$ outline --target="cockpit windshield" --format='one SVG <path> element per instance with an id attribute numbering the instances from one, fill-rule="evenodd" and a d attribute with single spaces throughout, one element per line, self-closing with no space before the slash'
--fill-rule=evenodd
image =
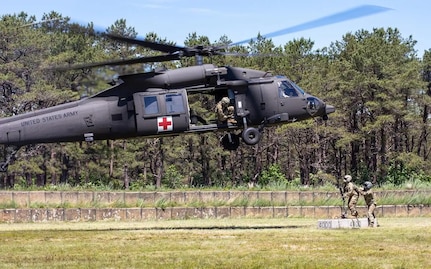
<path id="1" fill-rule="evenodd" d="M 303 95 L 305 94 L 305 91 L 303 89 L 293 82 L 290 82 L 293 86 L 297 90 Z"/>
<path id="2" fill-rule="evenodd" d="M 295 87 L 296 85 L 291 82 L 287 80 L 283 80 L 278 82 L 279 91 L 280 95 L 281 98 L 285 98 L 298 96 L 298 91 L 302 93 L 303 95 L 303 91 L 299 87 Z"/>

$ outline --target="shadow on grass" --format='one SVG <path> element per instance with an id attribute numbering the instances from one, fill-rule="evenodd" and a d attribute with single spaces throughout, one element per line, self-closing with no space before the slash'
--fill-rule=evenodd
<path id="1" fill-rule="evenodd" d="M 84 232 L 89 231 L 87 232 L 100 231 L 161 231 L 168 230 L 166 231 L 173 230 L 258 230 L 281 229 L 296 229 L 310 227 L 310 225 L 276 225 L 262 226 L 258 225 L 252 226 L 234 226 L 236 225 L 228 226 L 224 226 L 220 225 L 220 226 L 214 225 L 216 226 L 196 226 L 174 227 L 129 227 L 107 228 L 97 228 L 91 229 L 93 228 L 75 229 L 53 229 L 56 231 L 71 231 Z"/>

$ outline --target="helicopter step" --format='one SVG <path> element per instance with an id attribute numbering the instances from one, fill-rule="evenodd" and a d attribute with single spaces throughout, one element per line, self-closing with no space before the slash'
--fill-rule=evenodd
<path id="1" fill-rule="evenodd" d="M 215 124 L 197 125 L 191 125 L 189 130 L 185 132 L 193 133 L 194 132 L 204 132 L 215 131 L 223 129 L 225 129 L 229 130 L 229 129 L 233 130 L 238 129 L 238 126 L 233 124 L 221 124 L 213 123 Z"/>
<path id="2" fill-rule="evenodd" d="M 201 132 L 218 131 L 223 130 L 227 130 L 228 132 L 222 136 L 220 140 L 220 144 L 222 145 L 224 149 L 229 150 L 235 150 L 239 147 L 240 143 L 240 136 L 232 132 L 235 130 L 239 130 L 239 126 L 235 124 L 227 123 L 220 124 L 214 123 L 215 124 L 198 125 L 200 126 L 191 125 L 189 130 L 188 133 Z"/>

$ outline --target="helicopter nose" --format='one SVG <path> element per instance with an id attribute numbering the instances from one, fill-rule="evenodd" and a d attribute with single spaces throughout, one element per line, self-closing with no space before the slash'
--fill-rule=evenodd
<path id="1" fill-rule="evenodd" d="M 335 107 L 331 105 L 326 105 L 325 109 L 326 113 L 327 114 L 334 113 L 335 111 Z"/>
<path id="2" fill-rule="evenodd" d="M 335 112 L 335 107 L 331 105 L 325 105 L 325 113 L 322 117 L 322 119 L 326 121 L 327 119 L 328 121 L 328 114 Z"/>

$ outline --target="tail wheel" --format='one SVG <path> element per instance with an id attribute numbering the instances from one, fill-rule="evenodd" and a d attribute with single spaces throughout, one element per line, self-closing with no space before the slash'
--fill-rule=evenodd
<path id="1" fill-rule="evenodd" d="M 260 141 L 261 137 L 261 133 L 257 128 L 253 128 L 251 127 L 246 129 L 245 129 L 242 134 L 242 138 L 244 142 L 248 145 L 254 145 L 258 143 Z"/>

